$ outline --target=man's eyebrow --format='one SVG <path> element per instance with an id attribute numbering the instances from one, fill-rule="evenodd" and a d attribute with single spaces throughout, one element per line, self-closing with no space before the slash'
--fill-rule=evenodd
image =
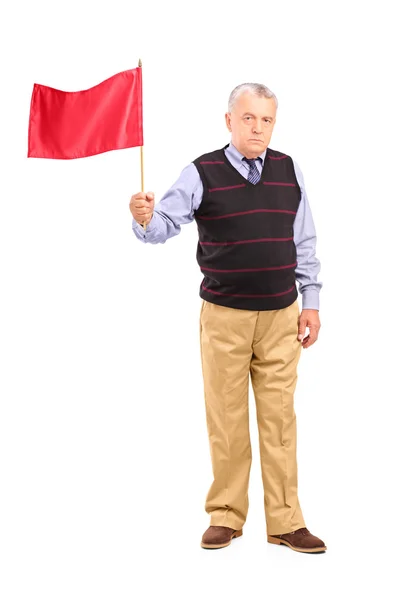
<path id="1" fill-rule="evenodd" d="M 242 115 L 244 116 L 248 115 L 251 116 L 255 116 L 252 113 L 248 112 L 247 112 Z M 273 120 L 273 117 L 269 116 L 266 116 L 262 118 L 268 118 L 272 120 Z"/>

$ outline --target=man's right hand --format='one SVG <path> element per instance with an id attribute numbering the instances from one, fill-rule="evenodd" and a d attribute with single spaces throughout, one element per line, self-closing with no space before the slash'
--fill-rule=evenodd
<path id="1" fill-rule="evenodd" d="M 152 217 L 154 210 L 154 192 L 141 192 L 132 196 L 129 205 L 130 210 L 134 219 L 141 225 L 148 224 Z"/>

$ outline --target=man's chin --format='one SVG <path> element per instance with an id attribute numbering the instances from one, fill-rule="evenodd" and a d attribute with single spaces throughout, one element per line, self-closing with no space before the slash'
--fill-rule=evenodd
<path id="1" fill-rule="evenodd" d="M 253 152 L 262 153 L 266 148 L 265 142 L 253 140 L 249 140 L 247 143 L 247 149 L 253 151 Z"/>

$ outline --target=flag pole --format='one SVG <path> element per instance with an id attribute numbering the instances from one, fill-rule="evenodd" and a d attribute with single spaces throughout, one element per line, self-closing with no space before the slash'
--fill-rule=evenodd
<path id="1" fill-rule="evenodd" d="M 141 191 L 144 192 L 144 176 L 143 157 L 143 146 L 140 146 L 140 150 L 141 168 Z M 139 57 L 138 67 L 142 68 L 142 62 L 140 58 Z M 143 223 L 143 228 L 145 232 L 146 230 L 146 223 Z"/>

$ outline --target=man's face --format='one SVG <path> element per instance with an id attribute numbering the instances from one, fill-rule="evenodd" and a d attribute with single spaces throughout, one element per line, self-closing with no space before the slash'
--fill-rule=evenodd
<path id="1" fill-rule="evenodd" d="M 232 144 L 247 158 L 255 158 L 261 154 L 268 146 L 276 119 L 276 106 L 273 98 L 260 97 L 248 92 L 244 92 L 238 98 L 231 112 L 225 114 L 226 123 L 229 130 L 232 134 Z"/>

